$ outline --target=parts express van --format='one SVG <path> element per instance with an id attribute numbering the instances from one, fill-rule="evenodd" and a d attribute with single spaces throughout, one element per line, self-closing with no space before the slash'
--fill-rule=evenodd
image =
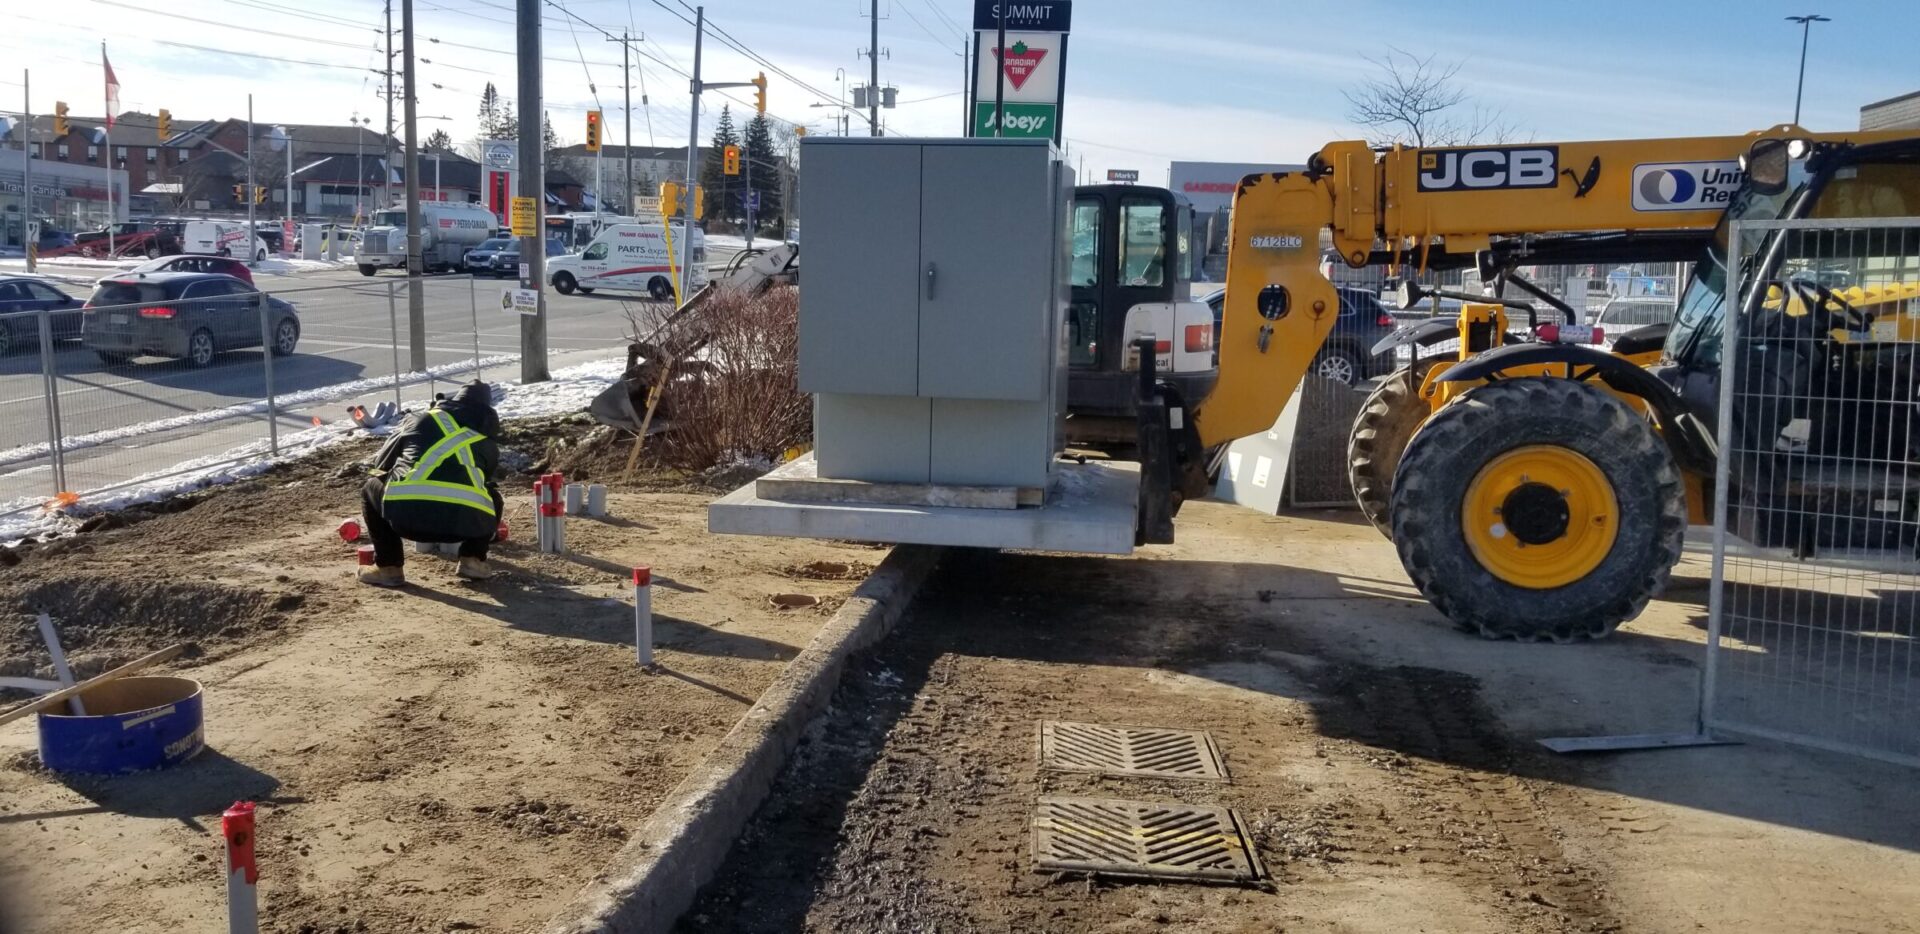
<path id="1" fill-rule="evenodd" d="M 674 224 L 670 258 L 665 225 L 618 224 L 604 228 L 580 254 L 550 258 L 545 266 L 550 283 L 560 294 L 589 293 L 602 288 L 612 291 L 643 292 L 658 301 L 673 300 L 673 277 L 686 255 L 685 226 Z M 692 274 L 690 292 L 705 286 L 707 279 L 703 231 L 693 228 L 691 235 Z"/>

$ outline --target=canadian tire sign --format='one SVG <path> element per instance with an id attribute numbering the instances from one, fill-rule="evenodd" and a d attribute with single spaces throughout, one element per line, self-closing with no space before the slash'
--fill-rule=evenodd
<path id="1" fill-rule="evenodd" d="M 1060 122 L 1063 105 L 1067 34 L 1071 19 L 1071 0 L 1030 0 L 1023 2 L 976 0 L 974 22 L 976 34 L 974 46 L 975 64 L 972 87 L 973 117 L 969 128 L 971 135 L 1061 139 Z M 995 117 L 996 101 L 1000 108 L 1000 118 Z"/>

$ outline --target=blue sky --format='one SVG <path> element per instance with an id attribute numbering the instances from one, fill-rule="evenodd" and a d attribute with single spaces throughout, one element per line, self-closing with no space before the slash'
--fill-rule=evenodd
<path id="1" fill-rule="evenodd" d="M 1245 0 L 1186 3 L 1080 0 L 1074 12 L 1064 125 L 1072 153 L 1094 175 L 1108 168 L 1139 168 L 1148 182 L 1161 177 L 1170 158 L 1294 162 L 1329 140 L 1360 137 L 1341 94 L 1376 72 L 1367 59 L 1396 48 L 1461 64 L 1458 80 L 1478 104 L 1500 110 L 1521 135 L 1541 140 L 1738 133 L 1790 119 L 1801 36 L 1786 14 L 1820 11 L 1835 21 L 1814 26 L 1802 123 L 1815 130 L 1854 128 L 1861 104 L 1920 89 L 1920 58 L 1912 53 L 1920 22 L 1917 0 L 1828 0 L 1805 8 L 1758 0 L 1396 2 L 1356 0 L 1334 5 Z M 124 0 L 67 0 L 0 15 L 0 107 L 18 107 L 20 67 L 32 68 L 37 110 L 61 97 L 81 115 L 100 110 L 99 41 L 107 41 L 128 107 L 169 108 L 179 117 L 243 115 L 249 91 L 260 121 L 344 123 L 350 113 L 383 115 L 377 84 L 380 0 L 339 0 L 320 6 L 289 0 L 177 0 L 166 7 Z M 489 79 L 512 93 L 512 0 L 415 0 L 422 58 L 422 115 L 444 116 L 457 139 L 470 138 L 477 93 Z M 971 4 L 940 0 L 882 0 L 882 83 L 898 84 L 903 105 L 886 116 L 891 129 L 909 134 L 952 135 L 961 121 L 959 36 L 971 21 Z M 856 0 L 715 0 L 706 12 L 737 41 L 833 99 L 837 68 L 864 82 L 867 23 Z M 688 130 L 685 79 L 672 71 L 691 61 L 691 29 L 666 9 L 682 10 L 677 0 L 563 0 L 572 15 L 615 32 L 627 28 L 645 35 L 644 77 L 651 107 L 635 106 L 636 143 L 683 144 Z M 596 88 L 616 140 L 621 133 L 619 47 L 549 6 L 545 39 L 547 104 L 562 135 L 577 139 Z M 773 113 L 823 132 L 833 124 L 821 98 L 774 74 L 770 93 Z M 762 66 L 710 40 L 704 60 L 709 80 L 745 80 Z M 300 64 L 243 57 L 231 51 L 298 60 Z"/>

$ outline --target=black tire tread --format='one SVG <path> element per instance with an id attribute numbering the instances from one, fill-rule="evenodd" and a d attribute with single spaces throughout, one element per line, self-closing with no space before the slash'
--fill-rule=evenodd
<path id="1" fill-rule="evenodd" d="M 1418 389 L 1437 360 L 1420 361 L 1417 367 L 1403 367 L 1383 379 L 1369 396 L 1356 416 L 1350 431 L 1347 462 L 1350 484 L 1363 515 L 1384 535 L 1391 538 L 1391 501 L 1395 471 L 1407 445 L 1428 415 L 1428 405 L 1418 396 Z"/>
<path id="2" fill-rule="evenodd" d="M 1469 391 L 1432 416 L 1409 443 L 1396 474 L 1391 521 L 1394 540 L 1407 574 L 1430 603 L 1459 627 L 1489 639 L 1561 643 L 1602 638 L 1641 613 L 1648 602 L 1664 588 L 1681 555 L 1688 518 L 1684 481 L 1665 443 L 1633 409 L 1597 387 L 1556 377 L 1501 380 Z M 1442 490 L 1504 451 L 1532 441 L 1523 438 L 1511 444 L 1489 443 L 1486 432 L 1496 430 L 1509 439 L 1519 435 L 1519 421 L 1544 418 L 1585 425 L 1581 432 L 1653 478 L 1653 501 L 1657 510 L 1650 543 L 1625 543 L 1629 555 L 1647 559 L 1636 563 L 1600 595 L 1586 594 L 1579 599 L 1556 599 L 1557 595 L 1595 580 L 1591 577 L 1555 591 L 1523 590 L 1499 581 L 1486 572 L 1465 575 L 1439 566 L 1438 549 L 1466 549 L 1459 532 L 1459 503 Z"/>

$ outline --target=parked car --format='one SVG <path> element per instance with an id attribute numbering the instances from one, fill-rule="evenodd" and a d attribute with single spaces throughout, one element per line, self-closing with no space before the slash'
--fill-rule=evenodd
<path id="1" fill-rule="evenodd" d="M 9 276 L 0 278 L 0 357 L 39 345 L 39 315 L 20 313 L 47 310 L 54 312 L 50 317 L 52 336 L 57 340 L 80 337 L 81 316 L 78 301 L 37 278 Z"/>
<path id="2" fill-rule="evenodd" d="M 1397 367 L 1397 357 L 1391 352 L 1372 354 L 1370 349 L 1382 339 L 1390 335 L 1398 326 L 1394 317 L 1372 292 L 1361 288 L 1337 287 L 1339 314 L 1333 329 L 1314 360 L 1310 372 L 1349 386 L 1391 373 Z M 1212 293 L 1204 300 L 1213 311 L 1216 349 L 1223 312 L 1224 293 L 1223 289 Z"/>
<path id="3" fill-rule="evenodd" d="M 1611 347 L 1612 342 L 1629 332 L 1641 327 L 1658 324 L 1670 324 L 1674 319 L 1677 305 L 1674 300 L 1655 298 L 1616 298 L 1608 301 L 1594 317 L 1592 325 L 1602 329 L 1603 346 Z"/>
<path id="4" fill-rule="evenodd" d="M 501 278 L 517 278 L 520 261 L 519 242 L 515 241 L 510 247 L 495 253 L 491 258 L 485 272 L 489 275 Z M 549 237 L 545 239 L 547 257 L 567 255 L 567 249 L 559 238 Z"/>
<path id="5" fill-rule="evenodd" d="M 109 365 L 120 364 L 138 355 L 153 354 L 181 359 L 194 368 L 209 366 L 221 351 L 262 345 L 262 331 L 258 306 L 260 292 L 253 285 L 223 274 L 165 272 L 142 275 L 117 276 L 100 280 L 82 313 L 82 343 Z M 291 355 L 297 344 L 301 328 L 294 305 L 268 295 L 270 350 L 275 356 Z"/>
<path id="6" fill-rule="evenodd" d="M 211 256 L 196 254 L 181 254 L 154 259 L 128 270 L 129 275 L 147 273 L 172 272 L 189 272 L 223 274 L 237 278 L 250 284 L 254 282 L 251 270 L 244 262 L 228 257 Z"/>
<path id="7" fill-rule="evenodd" d="M 462 262 L 462 271 L 477 274 L 484 272 L 491 275 L 491 259 L 501 251 L 515 246 L 516 241 L 509 237 L 493 237 L 484 241 L 464 255 Z"/>
<path id="8" fill-rule="evenodd" d="M 127 249 L 125 245 L 131 238 L 140 237 L 147 241 L 137 250 L 150 258 L 182 252 L 182 246 L 178 234 L 178 226 L 147 220 L 139 220 L 114 224 L 111 231 L 115 246 L 123 251 Z M 109 238 L 109 227 L 102 227 L 97 229 L 76 234 L 73 239 L 74 244 L 84 248 L 90 246 L 102 253 L 106 250 Z"/>

